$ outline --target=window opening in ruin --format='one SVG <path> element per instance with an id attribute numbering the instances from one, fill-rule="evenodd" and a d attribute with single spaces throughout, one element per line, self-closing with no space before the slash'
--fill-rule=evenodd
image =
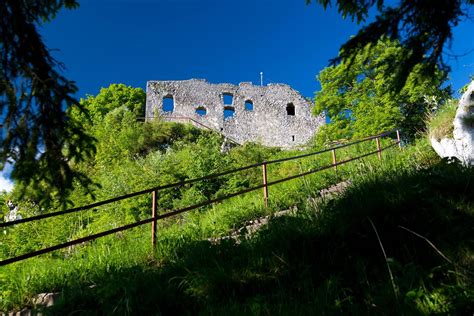
<path id="1" fill-rule="evenodd" d="M 228 119 L 234 117 L 235 113 L 235 108 L 233 107 L 228 106 L 224 107 L 224 119 Z"/>
<path id="2" fill-rule="evenodd" d="M 295 141 L 295 137 L 296 136 L 292 135 L 292 141 Z"/>
<path id="3" fill-rule="evenodd" d="M 195 111 L 197 115 L 198 114 L 200 116 L 205 116 L 207 113 L 207 111 L 205 107 L 199 106 L 201 107 L 197 107 Z"/>
<path id="4" fill-rule="evenodd" d="M 249 111 L 253 111 L 253 102 L 250 100 L 246 100 L 245 103 L 245 110 Z"/>
<path id="5" fill-rule="evenodd" d="M 173 112 L 174 108 L 174 100 L 173 96 L 169 95 L 168 95 L 163 98 L 163 111 L 166 112 Z"/>
<path id="6" fill-rule="evenodd" d="M 296 115 L 295 114 L 295 106 L 291 103 L 289 103 L 286 108 L 287 114 L 287 115 L 292 116 Z"/>
<path id="7" fill-rule="evenodd" d="M 230 93 L 223 93 L 223 99 L 224 105 L 232 105 L 233 103 L 233 95 Z"/>

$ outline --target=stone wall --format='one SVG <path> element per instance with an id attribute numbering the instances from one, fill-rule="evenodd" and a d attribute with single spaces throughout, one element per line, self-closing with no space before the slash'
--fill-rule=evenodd
<path id="1" fill-rule="evenodd" d="M 311 113 L 311 105 L 296 91 L 286 84 L 270 84 L 266 86 L 255 86 L 246 82 L 235 85 L 225 83 L 221 84 L 211 84 L 201 79 L 193 79 L 180 81 L 148 81 L 147 86 L 147 93 L 146 116 L 147 120 L 160 116 L 173 120 L 182 117 L 189 117 L 209 127 L 222 132 L 226 136 L 242 143 L 249 141 L 258 142 L 264 145 L 286 148 L 290 148 L 305 144 L 325 121 L 324 116 L 314 117 Z M 165 98 L 167 102 L 172 101 L 174 107 L 172 111 L 163 107 Z M 226 110 L 228 117 L 223 116 Z"/>

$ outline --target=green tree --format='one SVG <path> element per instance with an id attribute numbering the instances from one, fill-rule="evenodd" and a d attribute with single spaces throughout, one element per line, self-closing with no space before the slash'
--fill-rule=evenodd
<path id="1" fill-rule="evenodd" d="M 109 112 L 119 107 L 123 106 L 134 115 L 137 117 L 144 117 L 146 96 L 145 92 L 140 88 L 135 88 L 121 84 L 112 84 L 106 88 L 102 88 L 97 96 L 88 95 L 86 99 L 81 99 L 80 103 L 82 107 L 86 109 L 88 115 L 91 119 L 91 123 L 96 125 L 100 123 Z M 71 114 L 82 121 L 87 122 L 87 117 L 84 117 L 84 113 L 76 108 L 70 110 L 75 113 Z"/>
<path id="2" fill-rule="evenodd" d="M 69 112 L 70 116 L 79 121 L 86 122 L 83 126 L 86 133 L 93 137 L 97 140 L 97 151 L 95 157 L 95 163 L 110 164 L 112 160 L 117 161 L 127 159 L 138 152 L 143 145 L 150 133 L 145 133 L 143 124 L 137 121 L 137 117 L 144 116 L 144 111 L 146 96 L 143 89 L 135 88 L 121 84 L 112 84 L 107 88 L 102 88 L 97 96 L 88 96 L 80 101 L 81 106 L 87 110 L 87 115 L 91 120 L 87 120 L 83 111 L 73 107 Z"/>
<path id="3" fill-rule="evenodd" d="M 0 222 L 2 222 L 5 220 L 5 216 L 8 214 L 9 210 L 7 206 L 8 195 L 9 194 L 4 191 L 1 191 L 0 194 Z"/>
<path id="4" fill-rule="evenodd" d="M 372 48 L 381 39 L 385 37 L 399 42 L 406 50 L 405 54 L 399 57 L 396 63 L 386 62 L 387 74 L 394 74 L 397 79 L 391 88 L 399 92 L 411 73 L 419 64 L 423 65 L 422 70 L 429 75 L 434 75 L 440 69 L 448 71 L 449 67 L 443 59 L 443 51 L 452 39 L 452 30 L 466 15 L 466 7 L 474 4 L 474 0 L 446 0 L 442 1 L 422 0 L 400 0 L 396 2 L 380 0 L 313 0 L 325 8 L 335 5 L 344 18 L 349 17 L 359 23 L 365 23 L 372 8 L 377 11 L 374 21 L 362 27 L 356 35 L 343 44 L 338 57 L 332 60 L 333 65 L 341 61 L 351 61 L 358 55 L 360 50 L 366 49 L 368 44 L 372 44 Z M 306 0 L 308 4 L 314 1 Z"/>
<path id="5" fill-rule="evenodd" d="M 375 46 L 369 45 L 360 51 L 352 61 L 345 61 L 336 66 L 325 68 L 318 76 L 322 89 L 316 93 L 314 114 L 326 113 L 330 117 L 331 123 L 323 127 L 317 137 L 320 142 L 352 137 L 359 138 L 398 127 L 402 128 L 406 137 L 412 138 L 417 131 L 424 128 L 424 119 L 430 105 L 429 101 L 434 99 L 439 101 L 448 96 L 450 92 L 449 88 L 441 87 L 446 78 L 446 73 L 438 70 L 433 77 L 424 75 L 422 65 L 418 65 L 409 76 L 406 84 L 400 92 L 395 92 L 390 88 L 397 79 L 396 74 L 388 76 L 386 71 L 388 63 L 395 63 L 406 53 L 406 49 L 395 42 L 387 40 L 381 40 Z"/>
<path id="6" fill-rule="evenodd" d="M 77 121 L 86 121 L 83 126 L 86 133 L 97 140 L 97 150 L 93 159 L 88 159 L 87 163 L 98 167 L 102 165 L 112 165 L 126 160 L 145 156 L 155 150 L 163 150 L 182 137 L 185 140 L 195 139 L 199 133 L 176 123 L 166 124 L 160 121 L 144 123 L 137 118 L 144 116 L 146 97 L 144 90 L 140 88 L 136 88 L 122 84 L 112 84 L 108 87 L 101 89 L 98 95 L 81 99 L 80 104 L 88 113 L 89 120 L 85 117 L 83 112 L 74 108 L 67 113 Z"/>
<path id="7" fill-rule="evenodd" d="M 188 125 L 160 121 L 142 122 L 136 118 L 143 116 L 146 96 L 142 88 L 135 88 L 121 84 L 112 84 L 108 87 L 101 89 L 98 95 L 85 98 L 80 101 L 89 114 L 90 120 L 84 126 L 84 131 L 97 140 L 95 156 L 72 166 L 87 175 L 101 188 L 95 191 L 97 199 L 104 199 L 129 193 L 138 190 L 161 184 L 163 179 L 168 179 L 164 183 L 179 181 L 185 177 L 186 168 L 193 162 L 194 153 L 199 149 L 195 142 L 203 132 Z M 82 205 L 91 202 L 90 198 L 84 198 L 85 193 L 79 184 L 71 197 L 75 205 Z M 83 113 L 73 108 L 68 114 L 78 120 L 82 120 Z M 184 157 L 187 161 L 176 170 L 172 167 Z M 192 148 L 188 148 L 187 144 L 192 144 Z M 171 149 L 176 148 L 176 152 Z"/>
<path id="8" fill-rule="evenodd" d="M 94 152 L 93 139 L 83 132 L 80 121 L 75 120 L 66 114 L 66 109 L 73 107 L 80 108 L 74 98 L 77 88 L 74 82 L 68 80 L 60 74 L 61 64 L 53 58 L 37 30 L 38 27 L 54 18 L 58 11 L 64 7 L 69 9 L 76 8 L 79 4 L 74 0 L 5 0 L 0 2 L 0 110 L 2 114 L 1 122 L 3 130 L 0 136 L 0 162 L 2 167 L 8 161 L 13 163 L 12 178 L 21 184 L 21 188 L 28 188 L 38 201 L 48 201 L 52 195 L 63 200 L 72 188 L 74 179 L 78 179 L 87 187 L 91 183 L 85 175 L 72 169 L 70 163 L 80 161 Z"/>

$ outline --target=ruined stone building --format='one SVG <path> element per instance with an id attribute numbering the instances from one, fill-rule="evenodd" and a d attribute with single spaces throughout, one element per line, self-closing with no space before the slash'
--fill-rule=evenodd
<path id="1" fill-rule="evenodd" d="M 189 118 L 206 126 L 221 132 L 225 136 L 241 144 L 248 141 L 257 142 L 267 146 L 290 148 L 305 144 L 325 121 L 323 116 L 316 117 L 311 114 L 311 104 L 296 91 L 286 84 L 270 84 L 266 86 L 256 86 L 246 82 L 235 85 L 226 83 L 220 84 L 212 84 L 200 79 L 177 81 L 147 81 L 146 119 L 150 120 L 156 117 L 161 117 L 173 121 L 178 121 Z"/>

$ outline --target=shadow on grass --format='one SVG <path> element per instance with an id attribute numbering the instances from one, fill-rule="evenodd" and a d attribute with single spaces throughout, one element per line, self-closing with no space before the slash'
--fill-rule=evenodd
<path id="1" fill-rule="evenodd" d="M 175 249 L 174 254 L 163 263 L 104 272 L 89 284 L 64 288 L 59 303 L 44 311 L 51 314 L 183 314 L 252 314 L 256 315 L 359 314 L 468 314 L 473 312 L 473 283 L 474 171 L 451 164 L 442 163 L 426 170 L 395 172 L 367 177 L 363 182 L 356 183 L 339 199 L 329 201 L 317 209 L 309 207 L 296 215 L 274 219 L 250 239 L 236 245 L 231 239 L 214 246 L 207 241 L 194 241 Z M 387 256 L 386 260 L 370 220 L 374 225 Z M 393 275 L 392 281 L 387 266 Z"/>

